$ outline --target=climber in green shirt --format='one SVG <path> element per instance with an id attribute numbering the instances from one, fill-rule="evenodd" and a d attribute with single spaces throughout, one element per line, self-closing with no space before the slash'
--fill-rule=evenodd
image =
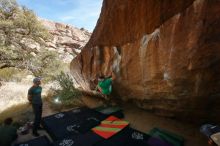
<path id="1" fill-rule="evenodd" d="M 112 78 L 108 78 L 100 77 L 98 81 L 98 86 L 97 87 L 99 91 L 105 95 L 110 95 L 110 94 L 112 91 Z"/>
<path id="2" fill-rule="evenodd" d="M 96 88 L 96 90 L 97 90 L 103 94 L 105 98 L 111 94 L 112 90 L 112 81 L 113 81 L 115 77 L 113 73 L 112 75 L 108 77 L 100 76 L 98 79 L 98 84 Z"/>

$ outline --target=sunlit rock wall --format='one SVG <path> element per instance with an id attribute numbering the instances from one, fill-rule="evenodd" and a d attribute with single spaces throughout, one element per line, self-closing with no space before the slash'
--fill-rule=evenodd
<path id="1" fill-rule="evenodd" d="M 93 82 L 99 75 L 104 75 L 108 76 L 113 71 L 117 75 L 113 85 L 114 96 L 125 100 L 131 100 L 139 106 L 160 115 L 193 121 L 220 121 L 220 22 L 220 0 L 186 0 L 182 1 L 172 0 L 108 0 L 104 0 L 100 17 L 90 40 L 78 57 L 72 61 L 71 66 L 72 74 L 77 84 L 87 91 L 93 90 L 95 85 Z"/>

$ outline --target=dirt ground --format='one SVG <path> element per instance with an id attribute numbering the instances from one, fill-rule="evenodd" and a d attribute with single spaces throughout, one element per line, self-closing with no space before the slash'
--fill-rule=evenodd
<path id="1" fill-rule="evenodd" d="M 186 141 L 184 146 L 208 146 L 206 137 L 202 135 L 199 131 L 199 126 L 197 126 L 170 119 L 157 116 L 153 114 L 129 104 L 126 104 L 122 106 L 125 116 L 125 120 L 129 121 L 130 122 L 130 126 L 145 133 L 146 133 L 152 129 L 152 128 L 157 127 L 162 128 L 180 135 L 184 137 Z M 96 107 L 103 104 L 103 101 L 99 99 L 88 97 L 84 97 L 83 99 L 86 105 L 92 108 Z M 44 109 L 43 116 L 47 116 L 53 114 L 54 112 L 49 108 L 48 104 L 44 104 Z M 23 136 L 19 136 L 17 142 L 21 142 L 35 138 L 30 134 Z M 40 135 L 46 135 L 49 137 L 47 133 L 44 131 L 39 131 Z"/>

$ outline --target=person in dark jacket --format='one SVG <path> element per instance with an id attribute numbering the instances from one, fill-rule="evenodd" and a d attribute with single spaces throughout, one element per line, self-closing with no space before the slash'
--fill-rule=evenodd
<path id="1" fill-rule="evenodd" d="M 2 126 L 0 126 L 0 146 L 9 146 L 13 143 L 12 142 L 16 140 L 18 136 L 17 134 L 17 130 L 16 128 L 12 126 L 13 119 L 12 118 L 8 118 L 4 120 L 4 125 Z"/>
<path id="2" fill-rule="evenodd" d="M 33 131 L 33 135 L 37 137 L 38 136 L 39 136 L 38 130 L 40 129 L 40 125 L 42 114 L 42 100 L 41 95 L 42 91 L 42 87 L 40 86 L 41 82 L 41 78 L 37 77 L 38 78 L 34 78 L 33 82 L 33 86 L 28 90 L 28 99 L 29 101 L 32 105 L 33 110 L 34 114 L 34 120 Z"/>

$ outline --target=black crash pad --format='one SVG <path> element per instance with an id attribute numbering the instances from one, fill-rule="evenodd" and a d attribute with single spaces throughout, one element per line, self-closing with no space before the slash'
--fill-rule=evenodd
<path id="1" fill-rule="evenodd" d="M 46 117 L 45 116 L 42 120 L 42 124 L 53 140 L 59 140 L 72 135 L 76 135 L 80 134 L 85 133 L 95 126 L 99 125 L 100 121 L 101 121 L 106 118 L 106 115 L 104 115 L 94 110 L 87 108 L 78 108 L 65 112 L 59 113 Z"/>
<path id="2" fill-rule="evenodd" d="M 120 118 L 124 118 L 124 116 L 123 112 L 121 108 L 117 106 L 102 106 L 95 108 L 95 110 L 101 113 L 106 115 L 107 116 L 112 116 L 110 115 Z"/>
<path id="3" fill-rule="evenodd" d="M 79 134 L 81 135 L 67 137 L 61 140 L 57 141 L 52 145 L 54 146 L 68 146 L 66 145 L 71 146 L 92 146 L 96 143 L 100 141 L 104 140 L 104 139 L 91 131 L 88 132 L 84 134 Z"/>
<path id="4" fill-rule="evenodd" d="M 47 137 L 45 136 L 41 136 L 43 137 L 39 137 L 28 141 L 13 145 L 16 146 L 51 146 L 51 144 Z"/>
<path id="5" fill-rule="evenodd" d="M 99 142 L 93 146 L 173 146 L 165 142 L 160 140 L 161 139 L 152 138 L 151 136 L 134 129 L 129 127 L 126 128 L 117 134 L 106 140 Z"/>
<path id="6" fill-rule="evenodd" d="M 73 109 L 69 111 L 65 112 L 71 117 L 75 117 L 80 120 L 86 119 L 89 118 L 93 118 L 91 117 L 98 119 L 100 121 L 104 120 L 107 116 L 106 115 L 96 111 L 96 110 L 84 107 L 83 108 L 79 108 Z"/>

